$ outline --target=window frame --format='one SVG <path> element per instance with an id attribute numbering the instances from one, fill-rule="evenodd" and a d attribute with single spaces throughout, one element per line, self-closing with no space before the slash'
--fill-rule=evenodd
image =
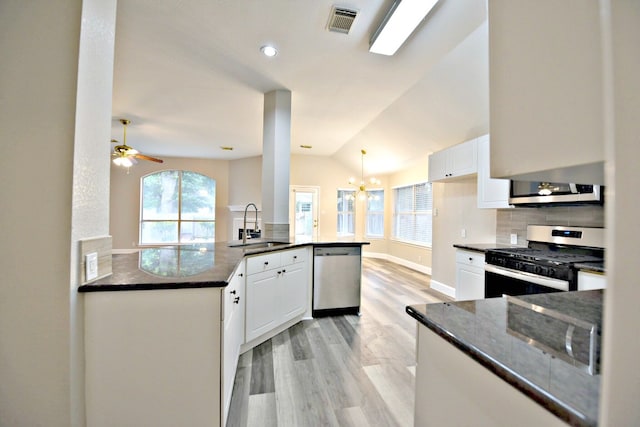
<path id="1" fill-rule="evenodd" d="M 336 235 L 341 238 L 348 237 L 354 237 L 356 230 L 355 226 L 356 224 L 356 191 L 351 188 L 337 188 L 336 193 L 337 198 L 336 205 L 337 214 L 336 217 Z M 340 196 L 341 192 L 347 193 L 351 193 L 351 199 L 350 203 L 353 208 L 351 211 L 347 210 L 339 210 Z M 340 218 L 350 214 L 351 216 L 350 227 L 354 232 L 341 232 L 339 228 L 341 222 Z M 345 201 L 349 200 L 348 197 L 342 197 Z"/>
<path id="2" fill-rule="evenodd" d="M 151 247 L 167 245 L 181 245 L 206 244 L 215 243 L 216 211 L 217 185 L 216 179 L 196 171 L 177 169 L 166 169 L 148 173 L 140 177 L 140 184 L 138 244 L 139 247 Z M 178 172 L 178 200 L 177 219 L 144 219 L 144 180 L 152 175 L 161 174 L 168 172 Z M 212 211 L 213 215 L 212 219 L 183 219 L 183 173 L 189 173 L 199 175 L 205 177 L 213 182 L 214 191 Z M 177 240 L 164 242 L 143 242 L 143 223 L 160 223 L 162 222 L 167 223 L 176 223 L 177 227 Z M 212 240 L 190 241 L 182 241 L 183 233 L 183 224 L 195 224 L 197 223 L 209 223 L 213 225 L 213 233 Z"/>
<path id="3" fill-rule="evenodd" d="M 433 186 L 431 182 L 427 181 L 423 181 L 415 183 L 392 187 L 393 193 L 393 203 L 391 239 L 392 240 L 407 244 L 428 248 L 432 248 L 433 238 Z M 409 215 L 413 216 L 414 231 L 413 236 L 417 236 L 415 232 L 418 224 L 417 216 L 425 216 L 428 220 L 430 227 L 428 234 L 431 238 L 428 242 L 424 242 L 414 239 L 408 238 L 404 236 L 398 236 L 399 227 L 398 223 L 400 215 Z M 412 210 L 398 211 L 398 190 L 407 188 L 412 188 Z M 427 204 L 427 209 L 421 210 L 416 210 L 416 188 L 422 185 L 428 186 L 430 190 L 430 197 L 426 198 Z M 428 204 L 429 200 L 431 203 L 430 207 Z"/>
<path id="4" fill-rule="evenodd" d="M 367 196 L 365 203 L 365 229 L 364 231 L 365 237 L 372 239 L 385 239 L 385 225 L 384 221 L 385 215 L 385 192 L 384 188 L 374 188 L 366 190 Z M 371 211 L 369 204 L 370 200 L 368 194 L 374 192 L 382 192 L 382 210 Z M 381 234 L 370 234 L 369 225 L 369 219 L 370 215 L 375 215 L 381 217 L 381 221 L 382 227 Z"/>

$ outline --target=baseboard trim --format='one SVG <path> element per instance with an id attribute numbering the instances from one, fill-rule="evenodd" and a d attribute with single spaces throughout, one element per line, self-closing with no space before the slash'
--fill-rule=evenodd
<path id="1" fill-rule="evenodd" d="M 362 256 L 365 257 L 382 259 L 387 260 L 414 270 L 431 276 L 432 271 L 431 267 L 429 267 L 416 263 L 407 260 L 402 258 L 387 254 L 383 253 L 371 252 L 363 252 Z"/>
<path id="2" fill-rule="evenodd" d="M 455 299 L 456 295 L 455 288 L 452 287 L 440 282 L 431 279 L 430 283 L 430 287 L 434 290 L 435 290 L 448 296 Z"/>

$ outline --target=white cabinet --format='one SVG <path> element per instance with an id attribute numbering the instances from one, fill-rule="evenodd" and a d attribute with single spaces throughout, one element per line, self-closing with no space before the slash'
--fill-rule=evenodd
<path id="1" fill-rule="evenodd" d="M 492 177 L 506 177 L 535 173 L 540 180 L 558 179 L 557 173 L 537 173 L 537 171 L 554 171 L 558 168 L 599 163 L 602 176 L 604 122 L 602 90 L 602 63 L 600 5 L 598 1 L 571 1 L 539 0 L 525 3 L 509 0 L 490 0 L 488 4 L 489 22 L 490 124 L 492 164 Z M 578 175 L 579 169 L 566 170 L 561 182 L 585 182 L 597 184 L 595 173 L 584 177 Z"/>
<path id="2" fill-rule="evenodd" d="M 471 300 L 484 298 L 484 269 L 485 257 L 483 253 L 458 249 L 456 251 L 456 300 Z"/>
<path id="3" fill-rule="evenodd" d="M 462 177 L 473 174 L 477 172 L 477 147 L 475 139 L 451 147 L 433 154 L 429 156 L 429 182 L 443 181 Z"/>
<path id="4" fill-rule="evenodd" d="M 602 289 L 606 288 L 606 277 L 604 273 L 595 272 L 579 270 L 578 275 L 578 281 L 577 285 L 579 290 L 585 290 Z"/>
<path id="5" fill-rule="evenodd" d="M 507 208 L 511 207 L 508 202 L 510 189 L 510 181 L 507 179 L 495 179 L 490 177 L 490 142 L 489 135 L 485 135 L 477 139 L 478 160 L 477 173 L 478 194 L 477 198 L 478 204 L 478 208 Z"/>
<path id="6" fill-rule="evenodd" d="M 307 308 L 308 294 L 310 285 L 308 271 L 308 248 L 300 248 L 247 258 L 246 310 L 245 340 L 248 342 L 257 338 L 305 312 Z"/>
<path id="7" fill-rule="evenodd" d="M 85 391 L 86 425 L 91 427 L 132 426 L 170 427 L 188 424 L 194 426 L 221 426 L 221 306 L 222 288 L 196 288 L 103 292 L 88 292 L 84 294 L 85 336 Z"/>
<path id="8" fill-rule="evenodd" d="M 243 260 L 237 267 L 224 291 L 223 306 L 223 331 L 222 372 L 222 425 L 226 425 L 226 422 L 229 409 L 237 365 L 241 346 L 244 342 L 245 306 L 245 263 Z"/>

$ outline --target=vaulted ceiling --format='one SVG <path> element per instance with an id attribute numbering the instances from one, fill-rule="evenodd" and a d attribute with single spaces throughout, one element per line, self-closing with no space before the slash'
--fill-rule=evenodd
<path id="1" fill-rule="evenodd" d="M 292 92 L 291 153 L 330 156 L 353 170 L 360 169 L 360 148 L 368 150 L 366 172 L 380 174 L 394 172 L 428 153 L 488 132 L 488 44 L 486 2 L 482 0 L 441 0 L 409 39 L 393 57 L 377 55 L 367 52 L 370 38 L 391 5 L 392 0 L 350 0 L 343 2 L 314 0 L 119 0 L 117 16 L 112 137 L 122 139 L 122 128 L 117 119 L 127 118 L 132 121 L 127 134 L 127 143 L 145 153 L 159 156 L 234 159 L 261 155 L 262 149 L 263 94 L 272 90 L 287 89 Z M 348 35 L 326 30 L 333 4 L 359 11 Z M 275 58 L 267 58 L 258 50 L 264 44 L 273 44 L 280 51 Z M 223 151 L 220 146 L 232 146 L 234 151 Z M 299 145 L 311 145 L 313 149 L 302 149 Z"/>

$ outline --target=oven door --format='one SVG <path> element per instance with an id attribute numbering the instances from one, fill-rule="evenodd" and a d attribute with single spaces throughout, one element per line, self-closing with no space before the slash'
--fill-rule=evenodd
<path id="1" fill-rule="evenodd" d="M 505 295 L 522 295 L 565 291 L 569 291 L 569 282 L 567 281 L 540 276 L 529 273 L 499 267 L 489 264 L 485 264 L 485 298 L 498 297 Z"/>

